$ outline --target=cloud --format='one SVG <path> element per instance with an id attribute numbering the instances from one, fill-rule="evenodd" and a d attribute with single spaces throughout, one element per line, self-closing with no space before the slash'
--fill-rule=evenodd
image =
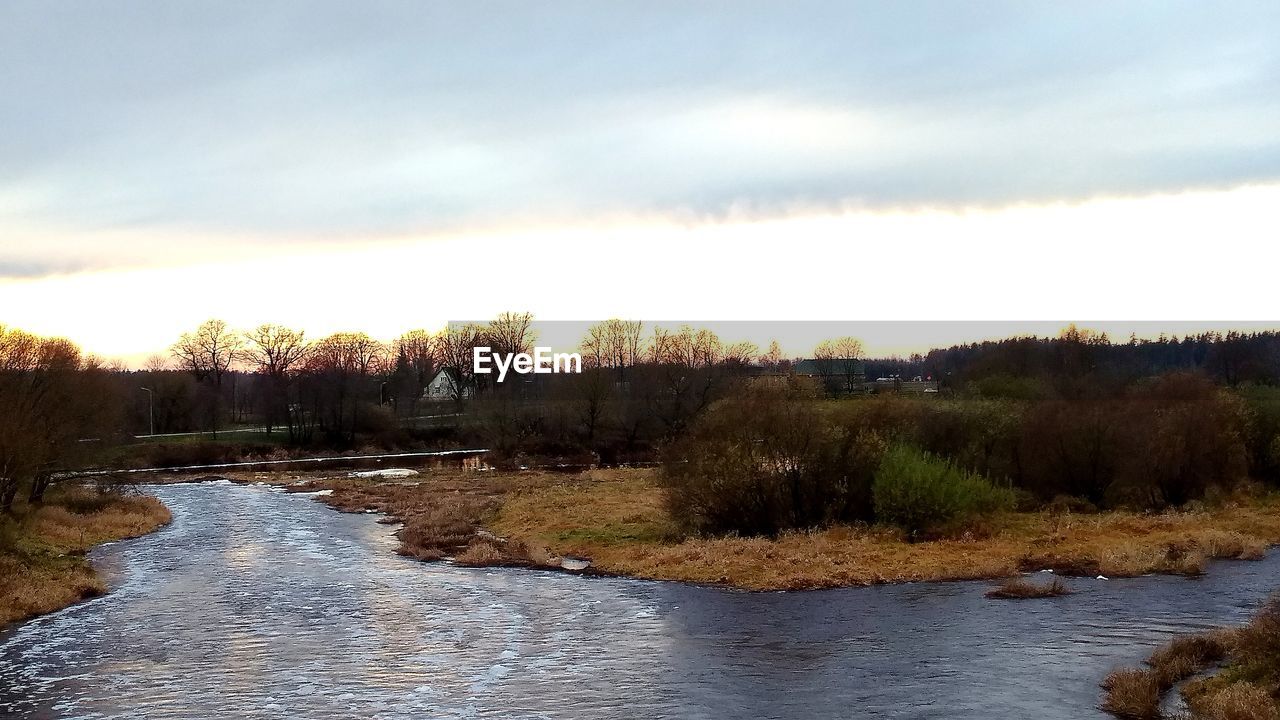
<path id="1" fill-rule="evenodd" d="M 1220 6 L 1168 1 L 1070 4 L 873 2 L 549 3 L 201 3 L 57 5 L 20 0 L 0 8 L 0 225 L 23 228 L 51 269 L 83 257 L 94 265 L 188 260 L 226 247 L 291 246 L 630 214 L 721 218 L 734 213 L 783 214 L 800 208 L 986 207 L 1232 186 L 1280 178 L 1280 5 L 1264 0 Z M 39 273 L 39 262 L 0 247 L 0 262 Z M 121 239 L 130 232 L 165 238 L 137 251 Z"/>
<path id="2" fill-rule="evenodd" d="M 6 280 L 40 278 L 52 275 L 65 274 L 84 269 L 84 265 L 58 260 L 50 261 L 28 260 L 10 260 L 0 257 L 0 280 Z"/>

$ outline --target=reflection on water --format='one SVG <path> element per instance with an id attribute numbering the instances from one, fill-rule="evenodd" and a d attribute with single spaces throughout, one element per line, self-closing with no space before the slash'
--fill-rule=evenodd
<path id="1" fill-rule="evenodd" d="M 1124 581 L 1071 581 L 1079 592 L 1071 597 L 1016 603 L 985 600 L 981 583 L 923 584 L 799 593 L 745 593 L 681 585 L 504 570 L 475 570 L 423 564 L 394 555 L 391 529 L 368 516 L 337 513 L 310 499 L 263 487 L 204 484 L 153 488 L 174 511 L 175 523 L 156 534 L 98 549 L 95 560 L 117 587 L 106 597 L 28 623 L 0 638 L 0 711 L 39 717 L 252 717 L 823 718 L 1100 718 L 1098 681 L 1116 664 L 1134 663 L 1171 633 L 1243 620 L 1276 584 L 1277 556 L 1257 563 L 1220 563 L 1202 580 L 1156 577 Z"/>

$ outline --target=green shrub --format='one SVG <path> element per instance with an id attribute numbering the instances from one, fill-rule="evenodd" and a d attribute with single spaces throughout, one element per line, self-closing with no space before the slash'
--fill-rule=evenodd
<path id="1" fill-rule="evenodd" d="M 961 469 L 947 461 L 906 445 L 896 445 L 886 453 L 875 476 L 872 492 L 875 515 L 878 521 L 899 526 L 913 537 L 967 521 L 981 515 L 1012 508 L 1014 503 L 1013 491 L 997 487 L 981 476 Z"/>

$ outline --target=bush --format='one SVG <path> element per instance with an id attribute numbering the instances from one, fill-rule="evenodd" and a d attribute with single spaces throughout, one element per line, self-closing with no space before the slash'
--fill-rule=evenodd
<path id="1" fill-rule="evenodd" d="M 1234 485 L 1247 475 L 1247 465 L 1244 429 L 1247 413 L 1242 400 L 1214 386 L 1207 378 L 1185 373 L 1174 373 L 1157 379 L 1133 392 L 1122 421 L 1126 436 L 1123 459 L 1119 468 L 1119 489 L 1127 493 L 1129 502 L 1146 504 L 1153 507 L 1178 506 L 1202 498 L 1210 487 L 1216 484 Z"/>
<path id="2" fill-rule="evenodd" d="M 960 469 L 949 462 L 909 446 L 899 445 L 887 451 L 876 474 L 872 488 L 875 516 L 878 521 L 899 526 L 914 538 L 922 534 L 966 522 L 980 515 L 1013 508 L 1014 498 L 1012 491 L 997 487 L 981 476 Z"/>
<path id="3" fill-rule="evenodd" d="M 774 381 L 770 379 L 749 383 L 738 393 L 712 406 L 692 427 L 686 437 L 668 452 L 662 476 L 672 517 L 687 530 L 699 533 L 736 533 L 742 535 L 773 535 L 784 530 L 816 528 L 834 523 L 871 519 L 871 479 L 885 446 L 876 434 L 833 425 L 822 411 L 811 388 L 796 381 Z"/>
<path id="4" fill-rule="evenodd" d="M 1242 389 L 1239 394 L 1247 406 L 1248 420 L 1245 437 L 1251 476 L 1273 482 L 1280 481 L 1280 388 L 1255 386 Z"/>

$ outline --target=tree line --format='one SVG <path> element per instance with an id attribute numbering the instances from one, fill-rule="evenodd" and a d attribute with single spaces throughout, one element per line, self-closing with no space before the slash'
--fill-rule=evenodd
<path id="1" fill-rule="evenodd" d="M 803 367 L 818 378 L 796 378 L 797 358 L 787 358 L 776 341 L 763 350 L 749 342 L 729 342 L 708 329 L 650 327 L 641 321 L 613 319 L 590 326 L 579 344 L 581 374 L 512 376 L 504 384 L 472 371 L 473 348 L 486 346 L 502 353 L 530 352 L 536 339 L 532 314 L 512 312 L 486 323 L 454 324 L 434 333 L 416 328 L 386 343 L 356 331 L 311 339 L 303 331 L 268 323 L 242 332 L 218 320 L 208 320 L 176 340 L 167 356 L 154 357 L 141 371 L 105 366 L 66 341 L 0 328 L 0 500 L 7 508 L 23 486 L 37 500 L 55 473 L 100 461 L 103 445 L 128 445 L 136 435 L 223 431 L 250 426 L 270 432 L 271 447 L 246 449 L 223 435 L 227 453 L 269 452 L 282 446 L 303 449 L 486 447 L 503 457 L 557 457 L 608 463 L 669 457 L 690 438 L 708 437 L 715 412 L 727 412 L 725 426 L 759 433 L 761 448 L 804 429 L 807 443 L 861 428 L 863 439 L 825 448 L 836 467 L 865 469 L 834 472 L 848 503 L 832 516 L 868 518 L 875 512 L 870 490 L 880 458 L 853 452 L 905 444 L 964 471 L 1048 502 L 1062 495 L 1096 506 L 1178 504 L 1201 496 L 1228 475 L 1280 480 L 1280 397 L 1275 394 L 1280 342 L 1274 333 L 1207 335 L 1114 343 L 1104 335 L 1072 327 L 1055 338 L 1022 338 L 952 347 L 909 358 L 869 359 L 856 338 L 832 338 L 813 348 Z M 750 418 L 760 409 L 713 410 L 747 400 L 769 381 L 805 384 L 804 413 L 839 409 L 837 422 L 791 417 L 786 424 L 761 425 Z M 861 397 L 863 376 L 932 377 L 942 381 L 943 392 L 933 397 Z M 804 526 L 823 514 L 806 511 L 769 526 Z M 178 464 L 182 457 L 150 454 L 136 464 Z M 424 398 L 428 383 L 444 378 L 443 399 Z M 193 454 L 191 461 L 233 459 Z M 215 452 L 204 442 L 188 452 Z"/>

